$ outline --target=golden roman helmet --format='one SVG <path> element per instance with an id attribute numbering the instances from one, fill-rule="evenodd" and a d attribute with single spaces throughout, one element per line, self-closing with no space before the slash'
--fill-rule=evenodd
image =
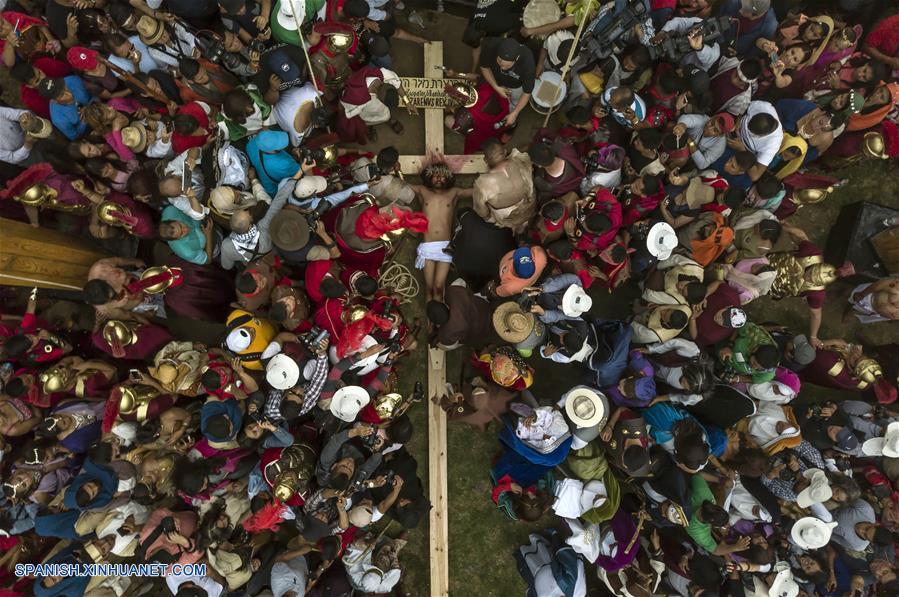
<path id="1" fill-rule="evenodd" d="M 108 225 L 117 226 L 124 226 L 124 222 L 118 219 L 116 212 L 121 213 L 127 216 L 131 216 L 131 211 L 126 207 L 110 201 L 104 201 L 97 207 L 97 218 Z"/>
<path id="2" fill-rule="evenodd" d="M 33 185 L 20 194 L 14 197 L 14 199 L 26 205 L 34 207 L 38 207 L 49 201 L 56 199 L 58 192 L 45 183 L 40 182 Z"/>
<path id="3" fill-rule="evenodd" d="M 882 369 L 877 361 L 869 357 L 863 357 L 858 360 L 854 367 L 854 371 L 855 377 L 864 382 L 870 383 L 874 383 L 878 378 L 882 377 L 883 373 Z"/>
<path id="4" fill-rule="evenodd" d="M 825 263 L 817 263 L 809 266 L 809 279 L 812 284 L 819 286 L 827 286 L 838 279 L 837 268 L 831 264 Z"/>
<path id="5" fill-rule="evenodd" d="M 120 320 L 110 320 L 104 325 L 102 333 L 104 340 L 111 345 L 115 340 L 124 347 L 134 344 L 137 340 L 137 337 L 133 329 L 126 323 Z"/>
<path id="6" fill-rule="evenodd" d="M 321 165 L 324 167 L 331 167 L 335 165 L 337 160 L 338 154 L 337 146 L 332 144 L 321 147 L 324 155 Z"/>
<path id="7" fill-rule="evenodd" d="M 273 488 L 273 494 L 282 501 L 288 501 L 295 493 L 302 493 L 306 491 L 312 478 L 317 460 L 317 455 L 311 447 L 305 444 L 294 444 L 283 449 L 279 458 L 265 466 L 263 473 L 264 477 L 270 482 Z"/>
<path id="8" fill-rule="evenodd" d="M 862 148 L 862 153 L 868 157 L 878 159 L 887 159 L 890 157 L 887 153 L 885 140 L 881 132 L 872 131 L 865 133 Z"/>
<path id="9" fill-rule="evenodd" d="M 336 32 L 327 35 L 327 47 L 330 52 L 335 53 L 343 53 L 347 52 L 353 41 L 353 35 L 349 33 Z"/>
<path id="10" fill-rule="evenodd" d="M 132 385 L 123 385 L 118 388 L 120 394 L 119 403 L 119 413 L 127 415 L 132 414 L 141 406 L 148 403 L 159 395 L 158 391 L 151 386 L 143 384 L 136 384 Z"/>
<path id="11" fill-rule="evenodd" d="M 446 90 L 448 95 L 462 103 L 465 108 L 472 108 L 477 102 L 479 97 L 476 87 L 466 80 L 457 80 L 448 85 Z"/>
<path id="12" fill-rule="evenodd" d="M 402 394 L 398 393 L 385 393 L 377 396 L 374 400 L 374 408 L 381 420 L 386 422 L 402 415 L 408 408 L 409 402 L 405 400 Z"/>
<path id="13" fill-rule="evenodd" d="M 811 204 L 817 203 L 822 201 L 833 192 L 834 188 L 831 186 L 824 188 L 814 188 L 802 189 L 794 193 L 793 198 L 794 202 L 800 205 Z"/>
<path id="14" fill-rule="evenodd" d="M 368 310 L 365 306 L 356 304 L 358 305 L 353 305 L 346 311 L 345 316 L 347 323 L 350 323 L 358 321 L 362 319 L 368 311 Z"/>
<path id="15" fill-rule="evenodd" d="M 76 375 L 66 364 L 58 364 L 41 373 L 39 377 L 44 393 L 50 394 L 65 391 L 70 387 L 75 380 Z"/>
<path id="16" fill-rule="evenodd" d="M 172 270 L 178 270 L 178 269 L 163 265 L 164 266 L 156 266 L 148 268 L 141 274 L 140 279 L 145 280 L 158 275 L 162 274 L 179 273 Z M 166 280 L 165 280 L 143 289 L 143 292 L 150 294 L 159 294 L 171 287 L 175 280 L 176 276 L 169 276 Z"/>

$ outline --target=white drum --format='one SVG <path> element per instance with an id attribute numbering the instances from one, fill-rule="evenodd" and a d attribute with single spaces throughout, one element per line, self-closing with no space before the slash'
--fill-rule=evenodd
<path id="1" fill-rule="evenodd" d="M 523 10 L 522 18 L 522 22 L 525 27 L 530 29 L 556 22 L 561 19 L 561 9 L 555 0 L 530 0 Z M 534 36 L 542 40 L 546 36 Z"/>
<path id="2" fill-rule="evenodd" d="M 544 71 L 536 81 L 530 100 L 531 107 L 537 112 L 544 115 L 554 112 L 560 108 L 567 94 L 567 85 L 562 79 L 561 75 L 553 71 Z"/>

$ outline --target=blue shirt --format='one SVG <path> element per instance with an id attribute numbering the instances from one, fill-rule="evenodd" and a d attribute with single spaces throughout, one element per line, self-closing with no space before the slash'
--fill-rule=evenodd
<path id="1" fill-rule="evenodd" d="M 177 221 L 186 225 L 190 230 L 184 237 L 167 241 L 170 248 L 178 257 L 195 264 L 204 265 L 209 261 L 206 252 L 206 238 L 199 221 L 194 220 L 173 206 L 167 206 L 162 213 L 161 221 Z"/>
<path id="2" fill-rule="evenodd" d="M 65 85 L 74 97 L 74 101 L 69 104 L 61 104 L 51 99 L 50 106 L 50 114 L 52 123 L 70 140 L 75 140 L 87 132 L 89 126 L 80 118 L 79 108 L 88 104 L 92 98 L 79 77 L 74 75 L 64 77 Z"/>
<path id="3" fill-rule="evenodd" d="M 263 187 L 270 196 L 274 196 L 278 190 L 278 184 L 281 180 L 293 176 L 300 168 L 299 163 L 285 150 L 289 143 L 289 139 L 286 132 L 281 131 L 262 131 L 250 139 L 246 146 L 246 152 L 252 164 Z"/>

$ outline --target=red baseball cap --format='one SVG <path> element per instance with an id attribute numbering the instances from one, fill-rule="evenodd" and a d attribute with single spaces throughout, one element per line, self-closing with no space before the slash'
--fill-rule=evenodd
<path id="1" fill-rule="evenodd" d="M 91 70 L 97 67 L 98 63 L 98 53 L 91 49 L 79 46 L 72 46 L 67 52 L 67 59 L 73 68 L 82 71 Z"/>
<path id="2" fill-rule="evenodd" d="M 735 126 L 735 122 L 734 117 L 730 114 L 726 112 L 715 114 L 714 118 L 718 121 L 718 125 L 724 133 L 728 133 L 734 130 Z"/>

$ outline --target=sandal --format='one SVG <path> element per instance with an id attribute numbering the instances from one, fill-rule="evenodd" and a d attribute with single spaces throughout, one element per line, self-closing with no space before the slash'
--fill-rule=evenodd
<path id="1" fill-rule="evenodd" d="M 404 130 L 403 126 L 397 119 L 391 119 L 388 123 L 391 129 L 398 135 L 402 135 Z"/>

